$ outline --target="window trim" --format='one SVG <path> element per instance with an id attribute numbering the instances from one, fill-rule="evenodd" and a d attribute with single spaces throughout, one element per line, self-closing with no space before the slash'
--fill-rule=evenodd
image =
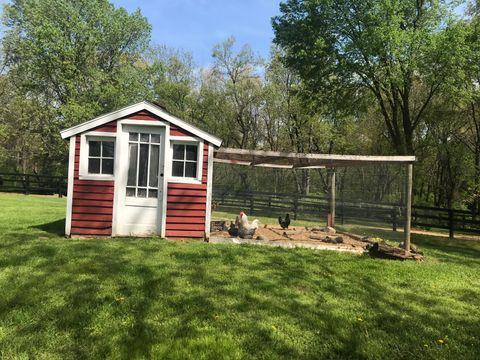
<path id="1" fill-rule="evenodd" d="M 96 180 L 111 181 L 115 179 L 115 174 L 117 170 L 116 165 L 117 152 L 117 148 L 116 133 L 100 132 L 90 132 L 81 135 L 80 142 L 80 152 L 79 175 L 79 180 Z M 114 163 L 114 174 L 93 174 L 88 172 L 89 144 L 89 140 L 98 141 L 110 141 L 114 142 L 115 146 L 114 157 L 113 159 Z"/>
<path id="2" fill-rule="evenodd" d="M 171 165 L 169 170 L 169 174 L 168 178 L 169 182 L 175 183 L 196 184 L 202 184 L 203 166 L 203 155 L 204 141 L 191 137 L 172 137 L 170 140 L 170 146 L 169 161 Z M 197 146 L 197 172 L 196 177 L 180 177 L 172 175 L 173 169 L 173 145 L 192 145 Z"/>

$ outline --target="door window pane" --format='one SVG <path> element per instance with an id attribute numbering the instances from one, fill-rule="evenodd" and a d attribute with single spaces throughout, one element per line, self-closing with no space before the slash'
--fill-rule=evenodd
<path id="1" fill-rule="evenodd" d="M 159 146 L 157 145 L 151 145 L 150 158 L 150 163 L 149 182 L 149 186 L 152 187 L 157 187 L 158 185 L 159 160 Z"/>
<path id="2" fill-rule="evenodd" d="M 130 143 L 129 146 L 129 165 L 128 176 L 127 185 L 132 186 L 136 186 L 137 163 L 137 156 L 138 146 L 139 145 Z"/>
<path id="3" fill-rule="evenodd" d="M 157 190 L 149 190 L 148 193 L 148 197 L 151 198 L 157 198 L 158 192 Z"/>
<path id="4" fill-rule="evenodd" d="M 147 190 L 145 189 L 138 189 L 137 192 L 137 197 L 142 198 L 146 198 L 147 192 Z"/>
<path id="5" fill-rule="evenodd" d="M 136 189 L 134 188 L 128 187 L 126 190 L 126 196 L 131 197 L 135 197 L 135 193 Z"/>
<path id="6" fill-rule="evenodd" d="M 148 164 L 148 155 L 149 145 L 145 144 L 141 144 L 140 147 L 139 161 L 138 168 L 138 186 L 147 186 Z"/>

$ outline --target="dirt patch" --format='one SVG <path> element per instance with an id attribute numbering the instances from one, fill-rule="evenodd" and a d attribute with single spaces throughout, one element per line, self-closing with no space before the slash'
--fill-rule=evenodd
<path id="1" fill-rule="evenodd" d="M 282 230 L 280 226 L 263 225 L 256 230 L 254 237 L 250 240 L 246 239 L 232 238 L 227 231 L 215 231 L 210 234 L 210 239 L 216 239 L 212 242 L 227 242 L 220 239 L 231 239 L 233 243 L 257 243 L 265 245 L 288 247 L 305 247 L 319 249 L 346 251 L 358 253 L 363 253 L 367 247 L 368 243 L 352 237 L 344 233 L 338 233 L 334 234 L 325 232 L 320 228 L 296 227 L 292 227 L 286 230 Z"/>

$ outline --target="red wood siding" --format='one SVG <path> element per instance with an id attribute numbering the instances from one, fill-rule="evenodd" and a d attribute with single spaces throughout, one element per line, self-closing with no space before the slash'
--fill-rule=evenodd
<path id="1" fill-rule="evenodd" d="M 117 126 L 117 122 L 116 120 L 100 126 L 91 130 L 91 131 L 108 132 L 116 132 Z"/>
<path id="2" fill-rule="evenodd" d="M 114 192 L 114 181 L 82 180 L 79 179 L 80 141 L 80 136 L 78 135 L 75 140 L 75 153 L 74 176 L 72 212 L 71 235 L 107 236 L 111 235 L 112 229 L 113 200 Z M 95 129 L 95 131 L 116 132 L 116 122 L 114 121 Z"/>
<path id="3" fill-rule="evenodd" d="M 202 238 L 205 234 L 205 226 L 207 191 L 208 163 L 208 143 L 204 143 L 203 153 L 202 184 L 190 184 L 168 183 L 167 204 L 166 233 L 166 237 L 175 238 Z M 177 131 L 178 128 L 173 130 Z"/>

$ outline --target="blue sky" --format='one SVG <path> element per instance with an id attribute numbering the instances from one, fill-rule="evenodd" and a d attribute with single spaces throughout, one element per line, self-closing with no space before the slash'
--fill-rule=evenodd
<path id="1" fill-rule="evenodd" d="M 122 6 L 130 12 L 140 8 L 143 15 L 147 17 L 152 27 L 152 43 L 163 44 L 191 52 L 197 65 L 205 66 L 211 63 L 211 50 L 213 45 L 231 36 L 235 37 L 239 46 L 248 43 L 255 53 L 265 58 L 268 57 L 273 36 L 271 25 L 271 17 L 279 13 L 279 6 L 280 0 L 110 0 L 117 6 Z"/>

